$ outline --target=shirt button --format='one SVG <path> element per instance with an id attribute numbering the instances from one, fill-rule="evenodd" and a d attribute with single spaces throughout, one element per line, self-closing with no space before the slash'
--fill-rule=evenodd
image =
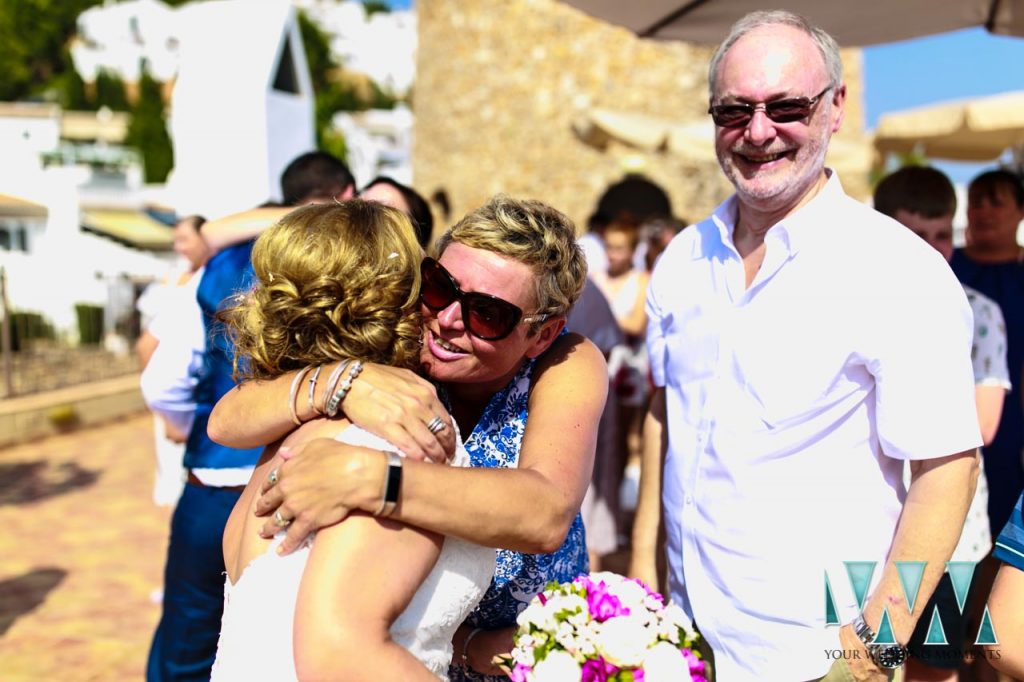
<path id="1" fill-rule="evenodd" d="M 686 494 L 685 499 L 685 504 L 688 505 L 692 505 L 693 500 L 691 496 Z"/>

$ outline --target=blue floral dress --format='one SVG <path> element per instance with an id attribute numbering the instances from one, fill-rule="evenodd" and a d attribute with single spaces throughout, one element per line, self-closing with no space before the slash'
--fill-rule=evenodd
<path id="1" fill-rule="evenodd" d="M 589 566 L 582 517 L 578 514 L 572 523 L 565 541 L 555 553 L 541 555 L 528 554 L 507 550 L 497 550 L 497 564 L 491 584 L 478 606 L 466 620 L 474 627 L 494 629 L 515 625 L 517 616 L 549 581 L 568 581 L 589 570 Z M 472 467 L 513 468 L 518 466 L 519 453 L 528 415 L 528 401 L 535 360 L 528 360 L 508 385 L 492 397 L 465 445 L 470 455 Z M 482 675 L 459 664 L 461 652 L 456 652 L 448 675 L 452 681 L 507 682 L 507 677 Z M 530 523 L 529 519 L 523 519 L 523 523 Z"/>

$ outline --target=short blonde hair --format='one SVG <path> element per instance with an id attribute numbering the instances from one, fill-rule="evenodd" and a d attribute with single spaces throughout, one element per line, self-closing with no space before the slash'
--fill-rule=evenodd
<path id="1" fill-rule="evenodd" d="M 506 195 L 496 195 L 485 205 L 471 212 L 440 237 L 437 243 L 438 257 L 453 242 L 505 256 L 529 266 L 536 276 L 534 286 L 537 304 L 537 311 L 524 311 L 527 315 L 544 314 L 553 317 L 565 315 L 579 297 L 585 282 L 587 270 L 585 258 L 576 240 L 575 225 L 566 215 L 539 201 L 515 199 Z M 530 332 L 535 334 L 544 321 L 531 322 Z"/>
<path id="2" fill-rule="evenodd" d="M 305 206 L 292 211 L 258 238 L 252 250 L 252 264 L 258 283 L 219 316 L 227 325 L 236 349 L 234 367 L 236 378 L 271 378 L 293 369 L 349 358 L 403 367 L 415 366 L 419 356 L 420 328 L 418 301 L 422 253 L 408 218 L 403 213 L 375 202 L 356 200 Z"/>

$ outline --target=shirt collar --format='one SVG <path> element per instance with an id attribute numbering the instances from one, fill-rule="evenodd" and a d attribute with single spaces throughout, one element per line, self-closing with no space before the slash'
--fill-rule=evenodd
<path id="1" fill-rule="evenodd" d="M 836 199 L 845 195 L 837 173 L 826 167 L 827 182 L 811 201 L 770 228 L 765 236 L 766 242 L 777 242 L 790 255 L 795 254 L 806 241 L 830 223 L 829 214 L 835 207 Z M 714 235 L 720 243 L 735 251 L 732 239 L 736 221 L 738 208 L 738 197 L 734 193 L 716 208 L 710 218 L 709 228 L 703 236 L 705 240 Z M 695 240 L 692 254 L 695 259 L 703 256 L 704 250 Z"/>

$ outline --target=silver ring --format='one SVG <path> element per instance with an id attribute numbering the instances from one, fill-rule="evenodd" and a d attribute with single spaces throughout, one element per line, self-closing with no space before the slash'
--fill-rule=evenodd
<path id="1" fill-rule="evenodd" d="M 272 469 L 267 478 L 267 482 L 271 485 L 276 485 L 279 479 L 278 468 L 274 467 L 276 468 Z"/>
<path id="2" fill-rule="evenodd" d="M 432 420 L 426 425 L 428 430 L 435 435 L 439 433 L 444 430 L 447 426 L 446 422 L 439 416 L 434 416 Z"/>
<path id="3" fill-rule="evenodd" d="M 291 524 L 291 520 L 285 520 L 280 510 L 276 510 L 273 515 L 273 519 L 275 523 L 279 528 L 284 528 Z"/>

